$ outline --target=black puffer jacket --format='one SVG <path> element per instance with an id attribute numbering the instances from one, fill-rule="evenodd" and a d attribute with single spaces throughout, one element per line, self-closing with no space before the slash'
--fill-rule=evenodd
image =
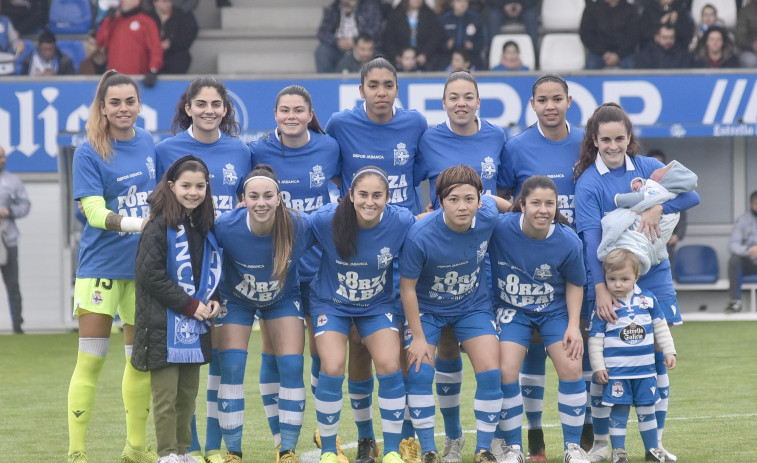
<path id="1" fill-rule="evenodd" d="M 136 305 L 135 320 L 135 337 L 131 362 L 136 369 L 142 371 L 150 371 L 168 366 L 167 357 L 167 318 L 166 307 L 191 318 L 199 304 L 198 300 L 190 296 L 175 282 L 168 276 L 166 267 L 167 257 L 167 245 L 166 223 L 161 215 L 147 223 L 140 237 L 135 266 Z M 197 283 L 199 279 L 203 252 L 204 238 L 199 231 L 190 226 L 188 220 L 184 225 L 187 232 L 194 279 Z M 211 339 L 209 331 L 200 336 L 204 360 L 205 364 L 211 360 Z"/>

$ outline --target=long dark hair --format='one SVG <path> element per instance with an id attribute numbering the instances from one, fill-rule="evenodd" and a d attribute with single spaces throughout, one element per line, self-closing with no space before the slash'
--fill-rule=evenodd
<path id="1" fill-rule="evenodd" d="M 585 170 L 589 168 L 595 161 L 598 154 L 598 148 L 594 145 L 598 135 L 598 128 L 601 124 L 613 122 L 619 122 L 623 124 L 630 137 L 626 152 L 632 158 L 636 156 L 640 149 L 640 145 L 636 137 L 633 133 L 633 126 L 627 114 L 619 104 L 611 102 L 603 104 L 597 108 L 587 122 L 585 129 L 585 136 L 581 145 L 579 160 L 574 169 L 574 180 L 577 180 Z"/>
<path id="2" fill-rule="evenodd" d="M 354 174 L 351 187 L 347 195 L 342 199 L 340 204 L 337 206 L 332 219 L 332 236 L 337 252 L 342 260 L 347 261 L 357 253 L 357 234 L 358 230 L 357 213 L 351 197 L 356 185 L 367 176 L 372 175 L 382 180 L 385 185 L 387 197 L 389 194 L 389 185 L 385 171 L 375 166 L 364 166 Z"/>
<path id="3" fill-rule="evenodd" d="M 187 113 L 186 106 L 191 106 L 192 101 L 203 88 L 208 87 L 215 89 L 220 96 L 227 111 L 221 122 L 219 129 L 226 135 L 237 138 L 240 132 L 240 127 L 235 118 L 235 112 L 234 105 L 224 84 L 212 76 L 201 76 L 192 80 L 185 91 L 181 96 L 177 104 L 175 114 L 172 125 L 172 130 L 174 134 L 178 131 L 188 129 L 192 124 L 192 118 Z"/>
<path id="4" fill-rule="evenodd" d="M 275 211 L 272 235 L 274 253 L 273 256 L 273 268 L 272 275 L 280 281 L 280 285 L 283 285 L 286 279 L 286 275 L 294 244 L 294 225 L 289 210 L 285 205 L 283 199 L 281 199 L 281 191 L 279 185 L 279 181 L 271 166 L 264 164 L 257 164 L 254 168 L 245 178 L 244 182 L 245 188 L 248 181 L 254 177 L 266 177 L 272 180 L 276 184 L 280 201 L 278 206 Z"/>
<path id="5" fill-rule="evenodd" d="M 540 175 L 536 175 L 527 179 L 523 184 L 520 193 L 512 205 L 511 212 L 522 212 L 526 201 L 529 195 L 536 189 L 542 189 L 553 190 L 557 199 L 558 193 L 556 185 L 553 180 L 546 176 Z M 556 208 L 554 222 L 570 227 L 570 222 L 563 216 L 558 208 Z"/>
<path id="6" fill-rule="evenodd" d="M 182 207 L 168 183 L 174 183 L 185 172 L 202 172 L 206 183 L 205 197 L 202 203 L 190 213 L 190 218 L 195 228 L 201 231 L 204 236 L 214 228 L 214 209 L 209 176 L 209 171 L 204 161 L 193 155 L 186 155 L 176 161 L 169 167 L 156 187 L 150 198 L 151 214 L 151 220 L 162 214 L 168 227 L 177 229 L 183 220 L 182 213 Z"/>
<path id="7" fill-rule="evenodd" d="M 735 51 L 735 46 L 727 29 L 713 24 L 706 30 L 697 43 L 694 53 L 696 58 L 702 63 L 707 64 L 709 63 L 709 59 L 707 45 L 707 40 L 710 34 L 717 32 L 721 33 L 722 41 L 722 55 L 721 62 L 724 62 L 734 55 Z"/>
<path id="8" fill-rule="evenodd" d="M 302 86 L 294 84 L 283 88 L 277 95 L 275 103 L 275 111 L 279 110 L 278 109 L 281 97 L 287 95 L 294 95 L 302 97 L 306 104 L 308 111 L 312 113 L 312 118 L 308 124 L 307 129 L 316 133 L 325 134 L 312 108 L 312 98 L 308 91 Z M 283 158 L 285 155 L 285 146 L 279 134 L 281 153 Z M 268 139 L 271 135 L 271 134 L 270 132 L 263 137 Z"/>

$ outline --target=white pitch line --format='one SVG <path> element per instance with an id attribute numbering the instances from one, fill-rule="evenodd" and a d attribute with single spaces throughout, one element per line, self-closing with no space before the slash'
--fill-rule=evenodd
<path id="1" fill-rule="evenodd" d="M 708 415 L 701 415 L 685 417 L 667 417 L 665 421 L 707 420 L 729 418 L 747 418 L 757 416 L 757 413 L 747 413 L 745 414 Z M 301 463 L 318 463 L 320 457 L 321 451 L 320 449 L 316 449 L 304 453 L 300 455 Z M 341 444 L 342 449 L 351 449 L 357 447 L 357 442 L 350 442 Z M 553 424 L 544 424 L 542 428 L 551 428 L 561 426 L 561 424 Z M 464 433 L 472 434 L 476 432 L 476 430 L 463 430 Z M 435 433 L 435 437 L 444 436 L 444 432 Z M 377 443 L 383 442 L 383 439 L 376 438 Z"/>

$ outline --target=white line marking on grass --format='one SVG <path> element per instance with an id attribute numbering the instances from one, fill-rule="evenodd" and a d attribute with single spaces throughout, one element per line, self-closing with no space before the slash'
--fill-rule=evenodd
<path id="1" fill-rule="evenodd" d="M 703 415 L 676 417 L 667 417 L 666 421 L 708 420 L 730 418 L 748 418 L 757 416 L 757 413 L 746 413 L 744 414 L 708 415 Z M 320 449 L 316 449 L 304 453 L 300 455 L 301 463 L 318 463 L 320 457 L 321 451 Z M 357 447 L 357 442 L 350 442 L 341 444 L 342 449 L 351 449 Z M 561 426 L 561 424 L 556 424 L 550 423 L 548 424 L 543 424 L 543 428 L 551 428 Z M 463 430 L 464 433 L 472 434 L 476 432 L 476 430 Z M 435 433 L 435 437 L 443 436 L 444 432 Z M 376 438 L 377 443 L 382 443 L 383 439 Z"/>

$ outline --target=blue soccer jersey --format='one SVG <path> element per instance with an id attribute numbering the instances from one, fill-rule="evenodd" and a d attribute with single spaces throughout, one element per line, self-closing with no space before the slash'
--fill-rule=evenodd
<path id="1" fill-rule="evenodd" d="M 191 128 L 159 143 L 156 147 L 157 158 L 156 165 L 159 180 L 173 162 L 186 155 L 194 155 L 202 159 L 207 165 L 210 176 L 210 182 L 216 216 L 235 208 L 238 196 L 242 194 L 241 185 L 244 178 L 251 170 L 250 157 L 248 148 L 242 141 L 222 133 L 219 139 L 212 143 L 203 143 L 192 137 Z"/>
<path id="2" fill-rule="evenodd" d="M 415 188 L 423 179 L 419 177 L 417 151 L 421 136 L 428 126 L 425 118 L 419 111 L 394 108 L 395 112 L 391 121 L 383 124 L 373 122 L 366 114 L 364 104 L 359 104 L 352 109 L 333 113 L 324 130 L 336 140 L 340 146 L 341 160 L 341 196 L 345 195 L 350 187 L 353 176 L 358 169 L 367 165 L 377 166 L 387 172 L 390 189 L 390 203 L 404 207 L 417 214 L 420 210 L 420 200 L 416 195 Z"/>
<path id="3" fill-rule="evenodd" d="M 402 277 L 417 280 L 416 290 L 420 313 L 429 313 L 445 316 L 455 316 L 478 310 L 492 311 L 491 300 L 485 274 L 485 255 L 497 220 L 498 212 L 494 198 L 483 196 L 482 207 L 478 209 L 473 226 L 468 230 L 461 233 L 453 231 L 446 225 L 443 214 L 444 210 L 439 209 L 422 218 L 411 228 L 401 252 L 399 266 Z"/>
<path id="4" fill-rule="evenodd" d="M 605 364 L 611 379 L 630 379 L 656 376 L 654 344 L 654 322 L 665 322 L 665 317 L 656 297 L 650 291 L 642 290 L 636 286 L 630 300 L 620 301 L 622 307 L 614 309 L 619 319 L 614 323 L 602 321 L 597 317 L 593 317 L 590 326 L 590 337 L 604 338 L 604 354 Z"/>
<path id="5" fill-rule="evenodd" d="M 339 146 L 333 138 L 327 135 L 309 131 L 309 141 L 300 148 L 283 148 L 276 130 L 270 134 L 251 143 L 250 148 L 253 166 L 262 163 L 271 166 L 279 179 L 282 197 L 287 207 L 310 214 L 330 201 L 329 184 L 332 178 L 337 178 L 341 173 L 339 153 Z M 298 267 L 301 281 L 311 282 L 320 264 L 322 250 L 318 247 L 312 247 L 299 262 Z"/>
<path id="6" fill-rule="evenodd" d="M 108 162 L 95 152 L 88 141 L 76 147 L 73 160 L 73 199 L 78 200 L 85 197 L 100 196 L 105 199 L 105 207 L 114 213 L 127 217 L 145 218 L 150 216 L 150 210 L 147 200 L 150 193 L 156 186 L 155 151 L 152 137 L 146 130 L 136 127 L 134 137 L 128 141 L 112 140 L 113 152 Z M 134 279 L 135 274 L 134 263 L 139 237 L 138 233 L 116 232 L 94 227 L 85 222 L 80 241 L 79 260 L 76 278 Z"/>
<path id="7" fill-rule="evenodd" d="M 462 164 L 472 167 L 480 176 L 484 187 L 484 193 L 497 195 L 497 173 L 500 168 L 504 145 L 506 137 L 502 129 L 484 120 L 479 119 L 479 129 L 476 134 L 468 136 L 458 135 L 451 130 L 448 121 L 427 130 L 421 138 L 418 152 L 420 159 L 420 178 L 428 178 L 430 182 L 430 193 L 432 205 L 435 209 L 439 207 L 439 202 L 435 193 L 436 179 L 441 172 L 450 167 Z"/>
<path id="8" fill-rule="evenodd" d="M 608 213 L 615 209 L 614 197 L 616 193 L 630 193 L 630 181 L 636 177 L 649 178 L 654 170 L 664 166 L 657 159 L 643 156 L 626 157 L 626 165 L 616 169 L 608 169 L 598 156 L 598 161 L 585 170 L 576 183 L 576 228 L 579 235 L 594 231 L 601 234 L 601 219 Z M 649 290 L 661 300 L 668 300 L 676 297 L 670 267 L 670 263 L 668 259 L 653 267 L 646 274 L 641 276 L 638 284 Z M 594 285 L 604 281 L 596 252 L 599 241 L 590 249 L 586 236 L 582 236 L 586 244 L 587 272 L 589 277 L 588 294 L 587 298 L 591 300 L 596 299 Z M 687 208 L 698 203 L 698 196 L 694 191 L 681 194 L 675 199 L 663 204 L 664 209 L 670 202 Z M 680 211 L 680 209 L 671 210 L 663 209 L 664 213 Z"/>
<path id="9" fill-rule="evenodd" d="M 566 282 L 581 287 L 586 283 L 586 274 L 583 259 L 582 244 L 576 233 L 569 227 L 555 223 L 546 238 L 541 240 L 531 239 L 522 232 L 523 213 L 507 213 L 500 215 L 489 246 L 489 252 L 492 265 L 492 283 L 496 304 L 500 307 L 539 313 L 567 310 L 566 297 Z"/>
<path id="10" fill-rule="evenodd" d="M 407 209 L 391 205 L 387 205 L 378 224 L 370 229 L 357 228 L 357 254 L 346 261 L 340 257 L 333 242 L 332 221 L 337 204 L 331 204 L 323 207 L 311 216 L 313 232 L 317 241 L 323 249 L 323 256 L 319 270 L 311 284 L 311 313 L 323 313 L 341 316 L 363 316 L 397 312 L 394 302 L 395 295 L 393 285 L 393 256 L 397 255 L 404 242 L 408 230 L 416 219 Z"/>
<path id="11" fill-rule="evenodd" d="M 223 250 L 223 277 L 219 287 L 221 298 L 241 307 L 252 309 L 264 309 L 293 294 L 299 295 L 299 281 L 296 263 L 313 243 L 309 217 L 298 212 L 290 212 L 294 226 L 294 243 L 285 281 L 281 282 L 272 275 L 274 260 L 273 235 L 261 236 L 255 235 L 250 228 L 247 208 L 236 208 L 228 213 L 222 215 L 216 219 L 215 232 L 218 243 Z"/>
<path id="12" fill-rule="evenodd" d="M 503 158 L 499 173 L 498 183 L 501 188 L 513 190 L 513 196 L 517 197 L 525 180 L 535 175 L 546 175 L 554 181 L 558 190 L 558 208 L 563 216 L 573 225 L 574 219 L 574 197 L 575 185 L 573 179 L 573 169 L 579 157 L 580 147 L 584 137 L 584 130 L 569 125 L 569 135 L 561 141 L 553 141 L 545 137 L 536 123 L 509 140 L 505 145 Z"/>

